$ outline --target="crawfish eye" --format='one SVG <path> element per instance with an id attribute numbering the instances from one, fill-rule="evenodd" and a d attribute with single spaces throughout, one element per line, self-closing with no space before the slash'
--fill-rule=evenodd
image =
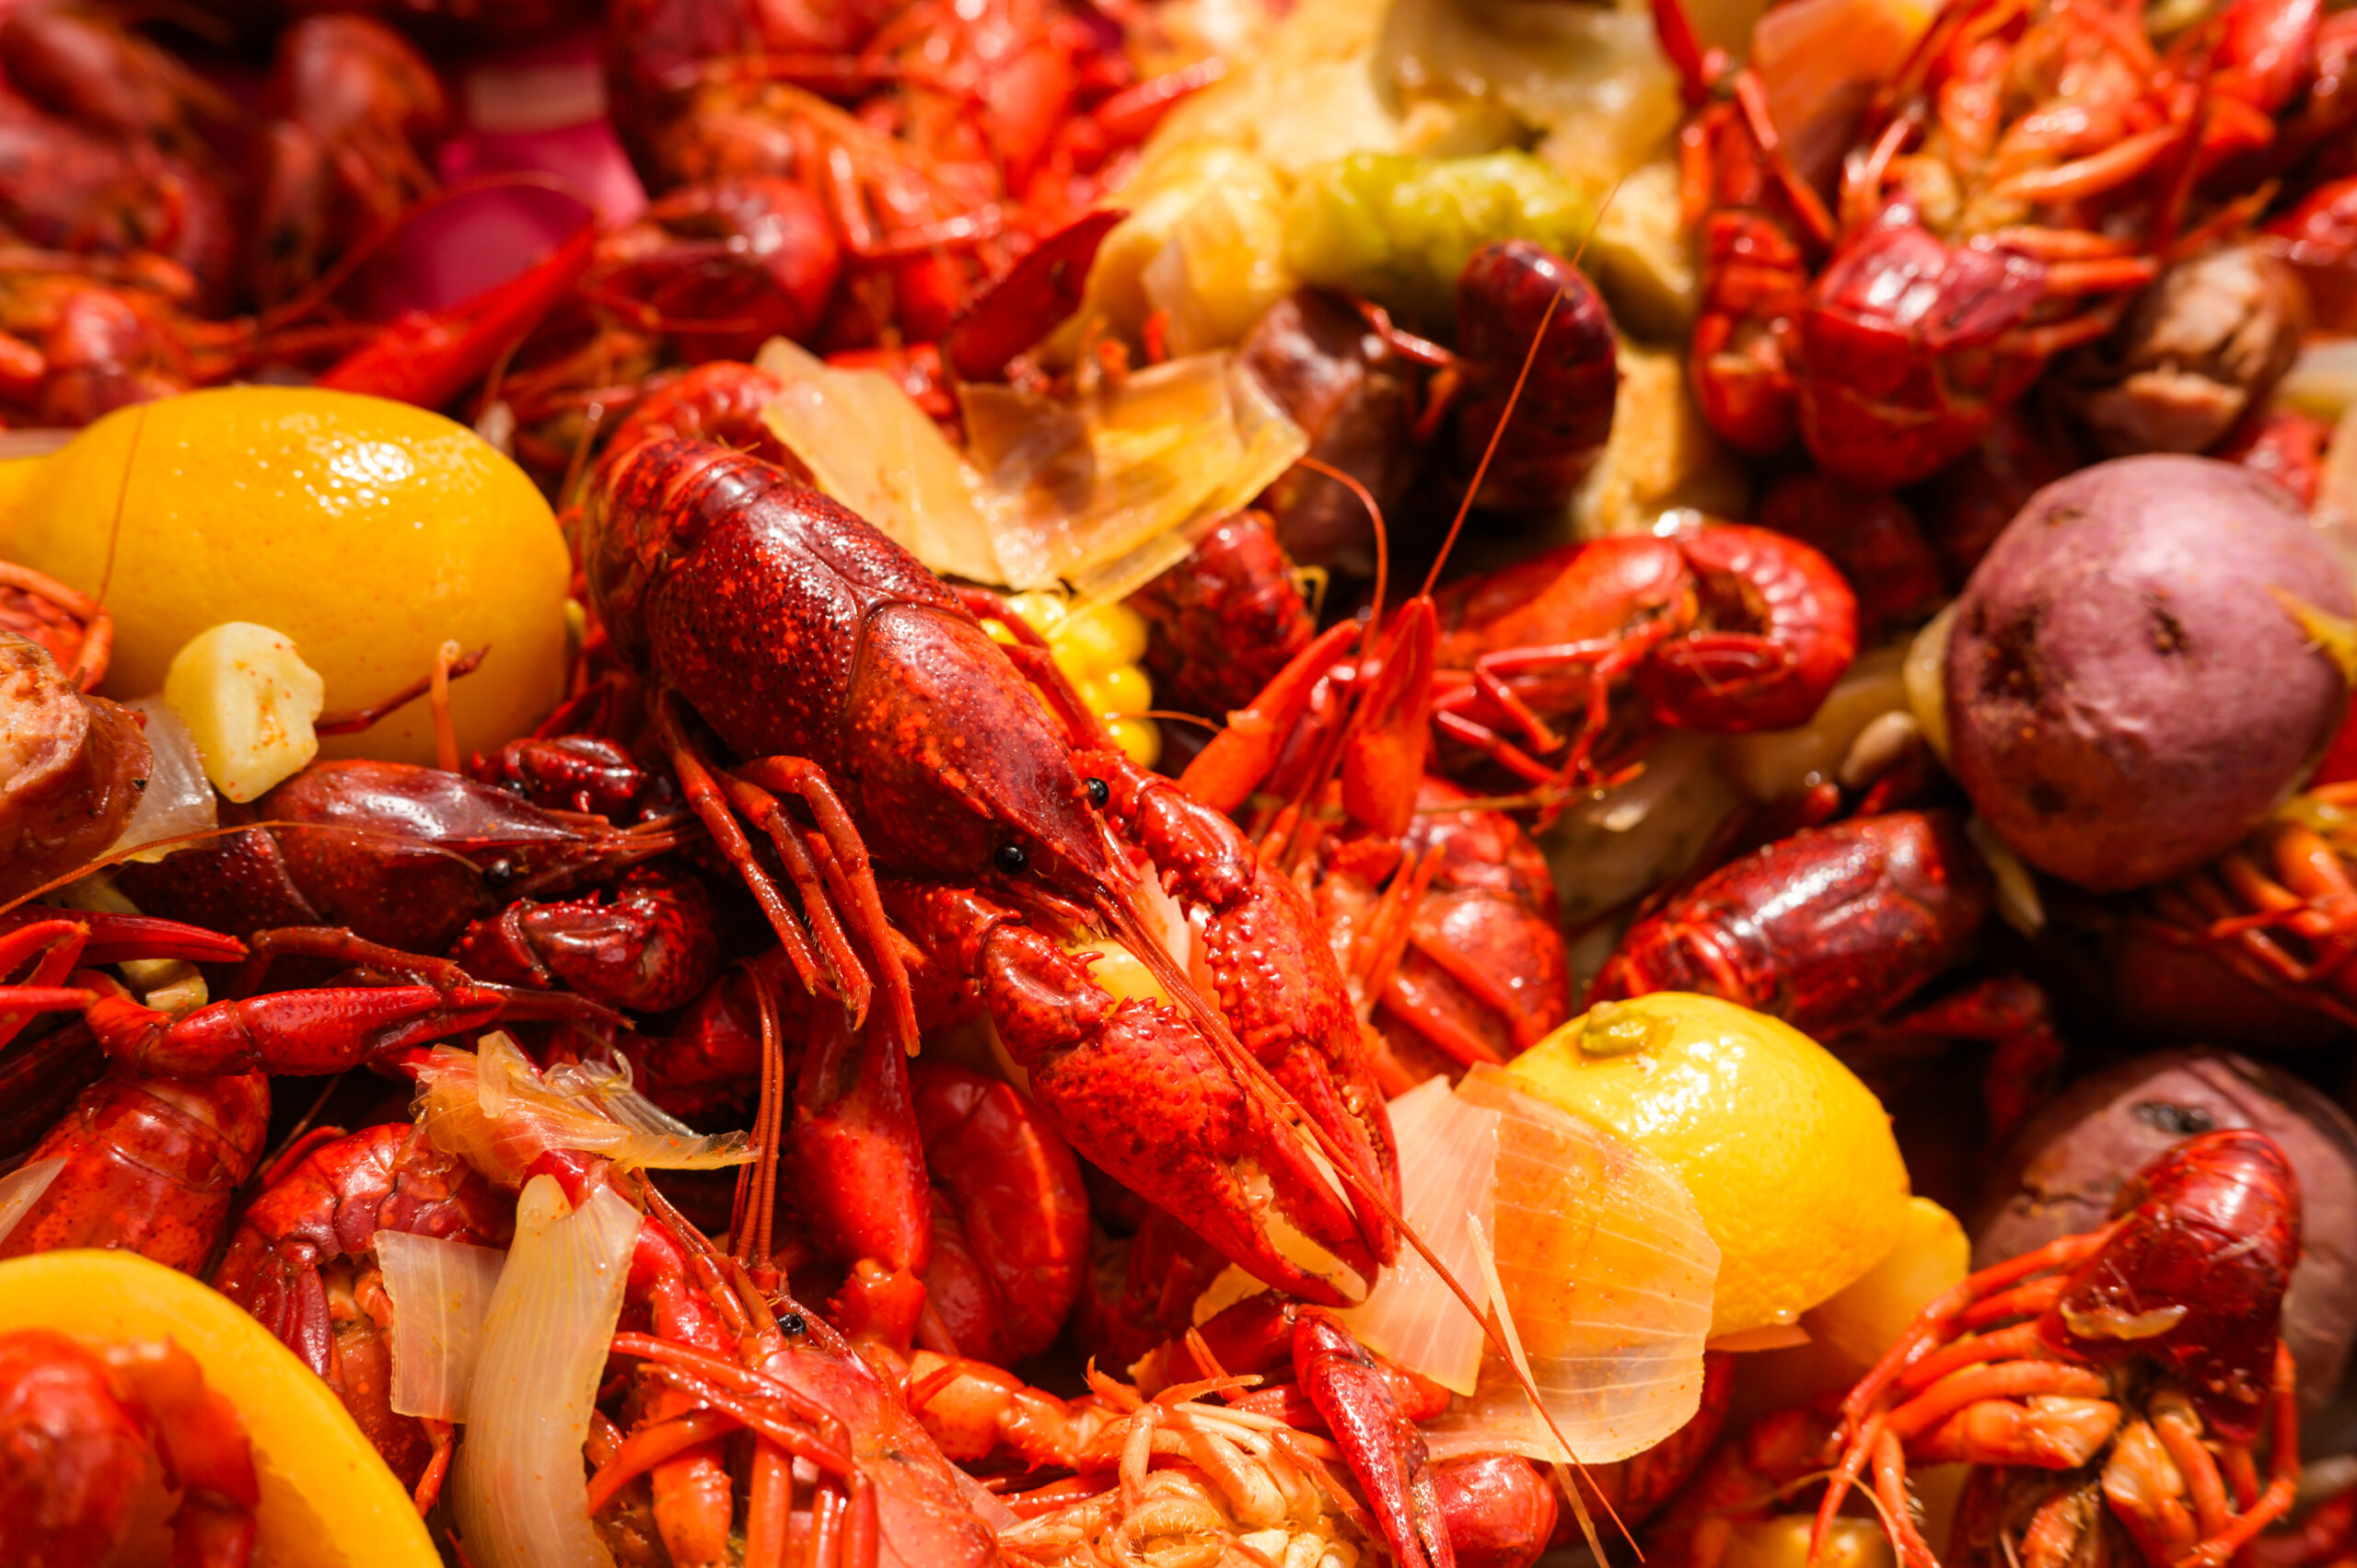
<path id="1" fill-rule="evenodd" d="M 1084 784 L 1088 799 L 1094 807 L 1103 809 L 1109 803 L 1109 787 L 1104 779 L 1091 776 L 1084 780 Z"/>
<path id="2" fill-rule="evenodd" d="M 997 848 L 994 858 L 997 868 L 1003 873 L 1009 876 L 1019 875 L 1027 869 L 1028 861 L 1028 854 L 1019 843 L 1008 842 Z"/>
<path id="3" fill-rule="evenodd" d="M 799 1313 L 789 1313 L 778 1320 L 778 1325 L 783 1333 L 789 1337 L 799 1337 L 807 1331 L 807 1322 Z"/>
<path id="4" fill-rule="evenodd" d="M 504 888 L 515 879 L 517 869 L 513 862 L 505 857 L 493 859 L 484 868 L 482 874 L 486 882 L 494 889 Z"/>

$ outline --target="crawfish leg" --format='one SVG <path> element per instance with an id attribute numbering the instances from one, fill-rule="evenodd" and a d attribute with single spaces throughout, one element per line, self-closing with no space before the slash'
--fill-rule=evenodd
<path id="1" fill-rule="evenodd" d="M 553 993 L 536 996 L 498 987 L 411 985 L 319 988 L 212 1004 L 177 1020 L 121 995 L 103 993 L 105 976 L 84 970 L 90 998 L 84 1016 L 110 1058 L 137 1073 L 201 1077 L 258 1070 L 288 1074 L 335 1073 L 441 1039 L 470 1032 L 504 1016 L 582 1016 L 584 999 Z M 571 1005 L 552 1010 L 542 1004 L 561 998 Z M 595 1015 L 610 1016 L 592 1003 Z"/>
<path id="2" fill-rule="evenodd" d="M 761 909 L 806 991 L 839 997 L 854 1016 L 864 1017 L 869 993 L 869 981 L 856 965 L 840 970 L 830 960 L 823 970 L 811 936 L 774 881 L 757 858 L 711 768 L 677 718 L 668 692 L 659 692 L 650 705 L 656 729 L 689 805 Z"/>
<path id="3" fill-rule="evenodd" d="M 68 920 L 42 920 L 21 926 L 0 936 L 0 975 L 30 959 L 33 966 L 19 983 L 6 988 L 0 994 L 26 997 L 28 1005 L 0 1012 L 0 1047 L 5 1047 L 39 1012 L 56 1006 L 59 989 L 79 962 L 87 947 L 87 928 L 76 922 Z"/>
<path id="4" fill-rule="evenodd" d="M 2268 1486 L 2257 1502 L 2224 1529 L 2210 1535 L 2181 1561 L 2177 1568 L 2224 1568 L 2266 1528 L 2287 1514 L 2295 1497 L 2300 1473 L 2296 1369 L 2290 1351 L 2278 1340 L 2270 1391 L 2273 1411 L 2271 1471 Z"/>
<path id="5" fill-rule="evenodd" d="M 772 793 L 731 773 L 722 773 L 715 782 L 732 807 L 763 830 L 774 846 L 801 899 L 812 937 L 825 956 L 830 970 L 853 989 L 845 1003 L 855 1023 L 864 1021 L 870 993 L 865 969 L 852 946 L 835 906 L 841 894 L 830 896 L 830 884 L 816 854 L 825 844 L 822 837 L 815 849 Z"/>
<path id="6" fill-rule="evenodd" d="M 823 770 L 803 758 L 774 756 L 745 763 L 734 771 L 738 779 L 756 787 L 789 794 L 800 798 L 811 811 L 850 896 L 848 913 L 873 954 L 902 1040 L 912 1052 L 918 1037 L 913 1005 L 904 968 L 885 916 L 865 843 Z M 764 824 L 774 839 L 777 831 Z"/>

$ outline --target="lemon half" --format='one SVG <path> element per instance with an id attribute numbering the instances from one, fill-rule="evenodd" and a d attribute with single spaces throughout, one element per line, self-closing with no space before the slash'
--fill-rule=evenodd
<path id="1" fill-rule="evenodd" d="M 160 691 L 173 654 L 198 633 L 225 621 L 252 621 L 284 633 L 322 679 L 330 712 L 375 704 L 426 675 L 443 641 L 490 649 L 482 667 L 450 689 L 461 754 L 493 748 L 528 730 L 560 697 L 566 655 L 567 551 L 548 505 L 520 469 L 470 430 L 438 414 L 391 401 L 320 389 L 252 387 L 204 390 L 111 412 L 50 457 L 23 460 L 0 484 L 0 555 L 101 598 L 116 617 L 117 644 L 105 691 L 122 700 Z M 324 740 L 321 754 L 428 763 L 435 757 L 428 705 L 417 701 L 361 734 Z"/>
<path id="2" fill-rule="evenodd" d="M 126 1251 L 75 1249 L 35 1254 L 0 1262 L 0 1331 L 44 1327 L 110 1343 L 170 1338 L 198 1361 L 209 1387 L 225 1394 L 245 1423 L 260 1478 L 256 1568 L 440 1568 L 440 1558 L 410 1498 L 331 1390 L 272 1334 L 234 1303 L 182 1273 Z"/>
<path id="3" fill-rule="evenodd" d="M 1620 1132 L 1677 1167 L 1722 1254 L 1713 1306 L 1713 1338 L 1789 1325 L 1889 1255 L 1908 1227 L 1910 1184 L 1881 1103 L 1846 1066 L 1809 1038 L 1782 1022 L 1717 999 L 1687 993 L 1663 993 L 1599 1005 L 1555 1031 L 1508 1068 L 1532 1093 Z"/>

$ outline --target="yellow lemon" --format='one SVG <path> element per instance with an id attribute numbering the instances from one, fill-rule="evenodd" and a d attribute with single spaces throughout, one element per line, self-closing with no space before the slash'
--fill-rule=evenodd
<path id="1" fill-rule="evenodd" d="M 460 752 L 490 749 L 531 728 L 562 694 L 569 557 L 548 505 L 519 469 L 470 430 L 435 413 L 386 400 L 319 389 L 251 387 L 209 390 L 117 411 L 50 456 L 12 465 L 0 485 L 0 555 L 102 598 L 117 619 L 117 646 L 105 690 L 125 700 L 161 691 L 172 656 L 195 635 L 226 621 L 252 621 L 284 633 L 323 681 L 330 712 L 376 704 L 427 674 L 444 640 L 489 651 L 482 667 L 450 689 Z M 432 761 L 431 713 L 418 701 L 360 734 L 324 740 L 321 754 Z"/>
<path id="2" fill-rule="evenodd" d="M 1677 1167 L 1722 1254 L 1713 1306 L 1714 1338 L 1795 1325 L 1801 1314 L 1856 1280 L 1892 1251 L 1908 1229 L 1909 1179 L 1882 1106 L 1852 1073 L 1816 1042 L 1782 1022 L 1712 997 L 1666 993 L 1599 1005 L 1555 1031 L 1509 1067 L 1532 1093 L 1620 1132 Z"/>
<path id="3" fill-rule="evenodd" d="M 196 1359 L 209 1387 L 223 1393 L 238 1412 L 253 1448 L 261 1491 L 255 1558 L 258 1568 L 439 1568 L 440 1559 L 405 1490 L 376 1452 L 334 1393 L 242 1308 L 193 1279 L 133 1253 L 75 1249 L 30 1255 L 0 1262 L 0 1331 L 43 1327 L 109 1342 L 170 1338 Z"/>

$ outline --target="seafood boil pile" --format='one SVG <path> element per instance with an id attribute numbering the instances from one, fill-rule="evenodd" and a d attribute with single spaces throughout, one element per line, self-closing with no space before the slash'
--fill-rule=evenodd
<path id="1" fill-rule="evenodd" d="M 0 1563 L 12 1568 L 2331 1568 L 2357 1540 L 2357 6 L 2301 0 L 16 0 L 0 7 Z"/>

